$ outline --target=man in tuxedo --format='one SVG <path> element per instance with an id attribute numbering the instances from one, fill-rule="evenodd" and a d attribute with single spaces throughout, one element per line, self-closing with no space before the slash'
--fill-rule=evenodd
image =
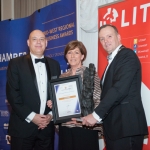
<path id="1" fill-rule="evenodd" d="M 102 93 L 101 94 L 101 101 L 99 105 L 95 109 L 93 113 L 83 118 L 83 125 L 92 126 L 97 122 L 103 121 L 104 135 L 107 150 L 142 150 L 144 135 L 148 134 L 146 119 L 141 99 L 141 65 L 139 60 L 136 54 L 131 49 L 127 48 L 121 44 L 121 38 L 116 27 L 112 25 L 107 25 L 107 24 L 100 27 L 99 32 L 99 38 L 104 50 L 108 53 L 109 57 L 108 64 L 104 72 L 101 82 Z"/>
<path id="2" fill-rule="evenodd" d="M 11 150 L 34 150 L 50 150 L 54 150 L 54 125 L 52 119 L 52 114 L 50 108 L 47 107 L 46 102 L 50 99 L 49 90 L 49 86 L 48 81 L 55 78 L 58 78 L 60 74 L 60 67 L 58 62 L 50 58 L 44 56 L 44 52 L 47 45 L 47 41 L 42 31 L 38 30 L 35 30 L 30 33 L 29 38 L 27 42 L 30 52 L 31 53 L 17 58 L 11 59 L 9 63 L 7 73 L 7 77 L 6 92 L 7 98 L 12 108 L 10 117 L 9 126 L 8 132 L 11 137 Z"/>

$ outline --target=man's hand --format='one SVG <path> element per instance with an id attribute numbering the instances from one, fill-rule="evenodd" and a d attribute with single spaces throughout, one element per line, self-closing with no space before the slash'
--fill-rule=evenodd
<path id="1" fill-rule="evenodd" d="M 36 114 L 32 121 L 32 122 L 38 126 L 38 129 L 44 129 L 46 126 L 47 128 L 47 126 L 50 122 L 52 118 L 52 115 L 48 114 L 46 115 Z"/>
<path id="2" fill-rule="evenodd" d="M 89 127 L 94 126 L 97 121 L 93 116 L 94 115 L 90 114 L 82 118 L 83 122 L 81 123 L 84 125 L 89 126 L 91 126 Z"/>
<path id="3" fill-rule="evenodd" d="M 53 118 L 51 114 L 47 114 L 46 116 L 45 114 L 45 121 L 42 125 L 41 123 L 38 129 L 44 129 L 46 126 L 47 128 L 47 126 L 50 122 L 52 119 Z"/>
<path id="4" fill-rule="evenodd" d="M 38 126 L 39 126 L 43 125 L 44 127 L 44 123 L 46 127 L 46 116 L 45 115 L 37 114 L 36 114 L 33 119 L 32 122 Z"/>
<path id="5" fill-rule="evenodd" d="M 46 116 L 46 120 L 47 126 L 49 124 L 52 119 L 53 118 L 51 114 L 47 114 Z"/>

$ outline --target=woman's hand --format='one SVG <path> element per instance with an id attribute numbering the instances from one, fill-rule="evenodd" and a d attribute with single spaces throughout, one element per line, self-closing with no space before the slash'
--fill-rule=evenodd
<path id="1" fill-rule="evenodd" d="M 76 118 L 72 118 L 71 120 L 73 121 L 71 121 L 64 123 L 69 125 L 72 124 L 77 125 L 81 125 L 82 127 L 82 123 L 81 122 L 77 122 Z"/>
<path id="2" fill-rule="evenodd" d="M 50 108 L 52 108 L 52 101 L 50 100 L 47 101 L 47 106 Z"/>

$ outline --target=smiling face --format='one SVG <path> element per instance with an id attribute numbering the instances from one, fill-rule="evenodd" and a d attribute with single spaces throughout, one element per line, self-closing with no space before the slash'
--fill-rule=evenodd
<path id="1" fill-rule="evenodd" d="M 84 57 L 85 56 L 81 54 L 81 52 L 77 46 L 75 49 L 71 50 L 68 51 L 66 55 L 66 59 L 67 59 L 69 64 L 71 65 L 69 66 L 76 68 L 80 68 L 82 64 L 82 61 Z"/>
<path id="2" fill-rule="evenodd" d="M 28 38 L 27 43 L 29 47 L 31 53 L 40 58 L 43 54 L 47 45 L 47 41 L 45 37 L 45 36 L 42 31 L 38 30 L 35 30 L 31 32 L 29 36 L 29 40 Z"/>
<path id="3" fill-rule="evenodd" d="M 113 27 L 109 26 L 105 26 L 107 27 L 101 29 L 99 33 L 99 36 L 100 42 L 102 45 L 102 46 L 108 54 L 112 53 L 121 43 L 120 41 L 121 41 L 120 35 L 115 31 Z"/>

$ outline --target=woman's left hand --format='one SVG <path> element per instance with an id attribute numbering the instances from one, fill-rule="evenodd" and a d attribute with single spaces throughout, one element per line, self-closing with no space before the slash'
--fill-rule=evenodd
<path id="1" fill-rule="evenodd" d="M 82 123 L 76 121 L 76 118 L 72 118 L 71 120 L 73 120 L 65 123 L 65 124 L 70 125 L 71 124 L 78 125 L 82 125 Z"/>

